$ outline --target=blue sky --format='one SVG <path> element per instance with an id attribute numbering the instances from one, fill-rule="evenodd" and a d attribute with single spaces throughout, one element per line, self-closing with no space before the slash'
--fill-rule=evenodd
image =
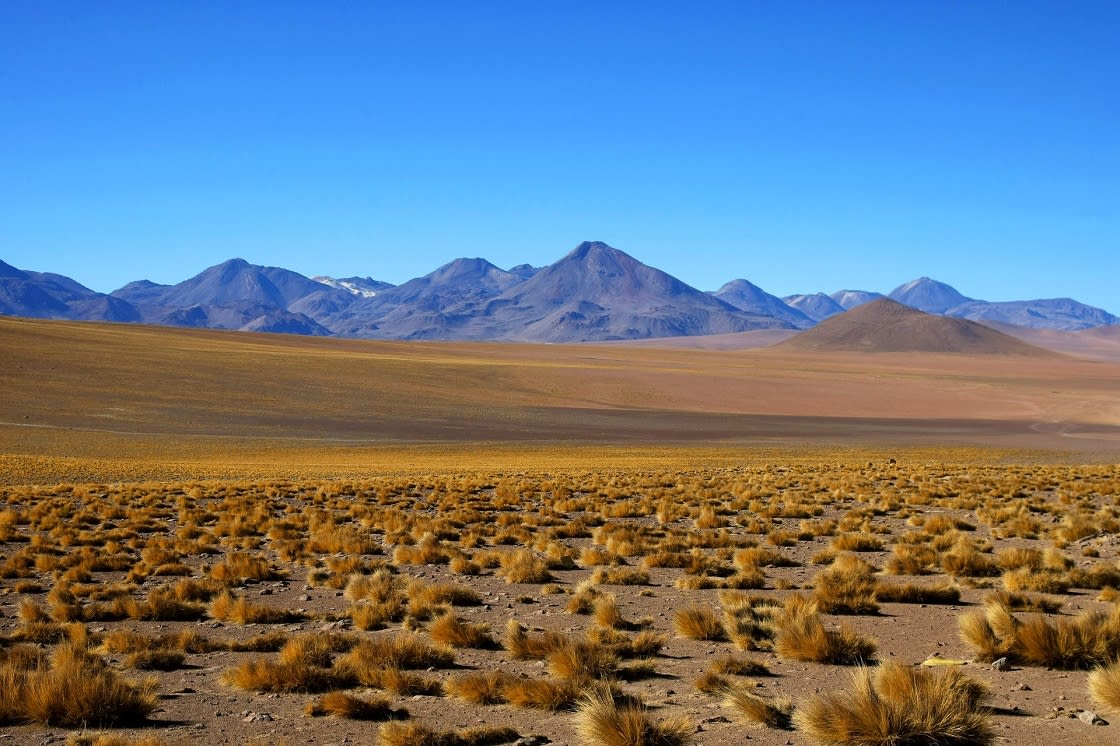
<path id="1" fill-rule="evenodd" d="M 141 278 L 172 284 L 233 256 L 311 274 L 368 275 L 398 284 L 459 256 L 482 256 L 501 266 L 551 263 L 584 239 L 601 239 L 704 290 L 741 276 L 778 295 L 853 287 L 884 291 L 923 274 L 948 282 L 967 295 L 996 301 L 1067 295 L 1120 314 L 1120 5 L 1113 2 L 852 2 L 546 3 L 10 2 L 0 3 L 0 259 L 23 269 L 62 272 L 101 292 Z"/>

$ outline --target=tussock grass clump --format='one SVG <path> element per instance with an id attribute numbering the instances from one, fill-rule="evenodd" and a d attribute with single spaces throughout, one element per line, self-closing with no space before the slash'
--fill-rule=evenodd
<path id="1" fill-rule="evenodd" d="M 775 698 L 766 698 L 742 687 L 734 687 L 723 690 L 723 704 L 731 710 L 739 720 L 751 725 L 760 725 L 775 729 L 790 729 L 793 709 L 793 701 L 787 697 Z"/>
<path id="2" fill-rule="evenodd" d="M 579 702 L 575 716 L 577 735 L 590 746 L 685 746 L 692 743 L 695 725 L 684 718 L 674 717 L 655 722 L 650 719 L 644 707 L 630 700 L 619 702 L 607 692 L 594 691 Z"/>
<path id="3" fill-rule="evenodd" d="M 517 740 L 520 736 L 514 729 L 499 727 L 484 727 L 455 731 L 438 731 L 419 723 L 390 722 L 381 726 L 378 735 L 377 746 L 489 746 L 506 743 Z"/>
<path id="4" fill-rule="evenodd" d="M 234 596 L 227 591 L 220 594 L 211 601 L 209 608 L 209 613 L 212 618 L 225 621 L 230 621 L 237 624 L 266 623 L 270 624 L 291 622 L 303 619 L 303 615 L 291 610 L 276 608 L 250 602 L 244 596 Z"/>
<path id="5" fill-rule="evenodd" d="M 1088 691 L 1093 701 L 1102 706 L 1115 711 L 1120 711 L 1120 661 L 1115 661 L 1095 669 L 1088 675 Z"/>
<path id="6" fill-rule="evenodd" d="M 362 681 L 362 671 L 387 666 L 393 666 L 402 669 L 446 668 L 454 662 L 455 654 L 453 649 L 446 646 L 430 644 L 417 635 L 409 633 L 399 633 L 394 635 L 364 639 L 338 660 L 337 667 L 352 671 Z"/>
<path id="7" fill-rule="evenodd" d="M 552 652 L 567 644 L 569 640 L 567 636 L 554 632 L 548 632 L 538 635 L 529 635 L 516 619 L 510 619 L 507 623 L 507 633 L 502 645 L 513 660 L 543 660 Z"/>
<path id="8" fill-rule="evenodd" d="M 293 662 L 285 662 L 262 658 L 254 658 L 242 662 L 224 673 L 222 678 L 225 683 L 236 688 L 263 693 L 284 693 L 297 692 L 312 693 L 329 691 L 349 682 L 339 678 L 335 671 L 299 661 Z"/>
<path id="9" fill-rule="evenodd" d="M 557 711 L 571 709 L 582 693 L 582 682 L 566 679 L 522 679 L 518 678 L 503 687 L 502 692 L 508 703 L 516 707 L 553 711 Z"/>
<path id="10" fill-rule="evenodd" d="M 878 614 L 878 605 L 875 599 L 877 582 L 874 576 L 874 568 L 854 554 L 847 553 L 838 555 L 832 564 L 816 576 L 813 596 L 822 612 L 834 614 Z"/>
<path id="11" fill-rule="evenodd" d="M 1063 669 L 1086 669 L 1106 664 L 1120 657 L 1120 606 L 1108 613 L 1086 611 L 1073 618 L 1060 617 L 1053 623 L 1044 617 L 1035 616 L 1022 620 L 1014 616 L 1007 606 L 997 601 L 988 601 L 983 612 L 970 612 L 959 619 L 961 639 L 975 648 L 978 659 L 987 661 L 1006 656 L 1017 662 Z"/>
<path id="12" fill-rule="evenodd" d="M 530 550 L 520 549 L 502 555 L 501 562 L 498 574 L 506 579 L 507 584 L 540 584 L 552 582 L 555 578 L 549 570 L 548 563 Z"/>
<path id="13" fill-rule="evenodd" d="M 186 660 L 183 652 L 176 650 L 156 649 L 137 651 L 130 654 L 123 661 L 124 667 L 139 670 L 148 670 L 171 671 L 181 668 Z"/>
<path id="14" fill-rule="evenodd" d="M 731 686 L 731 682 L 725 677 L 713 671 L 706 671 L 694 681 L 694 687 L 699 691 L 706 694 L 715 694 L 720 693 L 726 690 Z"/>
<path id="15" fill-rule="evenodd" d="M 403 720 L 409 718 L 407 709 L 393 709 L 389 699 L 382 697 L 372 697 L 364 698 L 338 691 L 332 691 L 310 702 L 305 711 L 307 715 L 314 717 L 332 715 L 348 719 L 370 721 Z"/>
<path id="16" fill-rule="evenodd" d="M 837 630 L 827 629 L 821 620 L 818 606 L 815 601 L 798 594 L 789 598 L 779 619 L 775 647 L 779 656 L 787 659 L 847 665 L 864 663 L 871 658 L 877 647 L 874 642 L 842 626 Z"/>
<path id="17" fill-rule="evenodd" d="M 439 617 L 432 622 L 428 630 L 432 640 L 438 644 L 447 645 L 458 648 L 477 648 L 488 649 L 497 646 L 490 633 L 489 624 L 463 622 L 454 615 L 449 613 Z"/>
<path id="18" fill-rule="evenodd" d="M 883 550 L 883 546 L 882 541 L 873 535 L 858 533 L 846 533 L 838 535 L 834 538 L 831 544 L 832 548 L 841 552 L 877 552 Z"/>
<path id="19" fill-rule="evenodd" d="M 356 671 L 359 683 L 374 688 L 380 689 L 395 696 L 442 696 L 444 692 L 443 683 L 437 678 L 427 676 L 410 671 L 404 670 L 392 665 L 378 667 L 372 666 Z M 342 668 L 343 676 L 353 675 L 349 669 Z"/>
<path id="20" fill-rule="evenodd" d="M 923 668 L 907 668 L 893 662 L 888 662 L 873 670 L 861 667 L 853 673 L 851 689 L 814 697 L 802 704 L 794 718 L 798 727 L 817 740 L 828 743 L 857 744 L 861 746 L 895 746 L 899 744 L 927 744 L 934 746 L 957 744 L 988 744 L 994 740 L 991 724 L 982 704 L 987 695 L 985 688 L 956 669 L 945 670 L 936 673 Z"/>
<path id="21" fill-rule="evenodd" d="M 51 653 L 49 663 L 45 656 L 33 661 L 26 655 L 22 661 L 7 656 L 0 668 L 0 723 L 33 722 L 52 727 L 94 726 L 101 727 L 143 723 L 159 704 L 155 680 L 134 683 L 124 680 L 105 666 L 100 658 L 68 643 L 57 648 Z"/>
<path id="22" fill-rule="evenodd" d="M 928 575 L 937 571 L 939 562 L 939 555 L 933 548 L 925 545 L 895 544 L 892 548 L 892 555 L 887 560 L 884 567 L 884 573 L 892 575 Z"/>
<path id="23" fill-rule="evenodd" d="M 771 672 L 765 664 L 759 661 L 746 657 L 730 655 L 726 655 L 715 659 L 709 668 L 715 673 L 742 676 L 770 676 Z"/>
<path id="24" fill-rule="evenodd" d="M 1023 567 L 1017 569 L 1006 571 L 1002 577 L 1002 583 L 1005 589 L 1010 592 L 1019 592 L 1030 591 L 1053 594 L 1066 593 L 1071 585 L 1066 573 L 1052 570 L 1042 570 Z"/>
<path id="25" fill-rule="evenodd" d="M 500 671 L 491 671 L 483 673 L 462 675 L 448 679 L 444 684 L 445 691 L 449 696 L 477 705 L 493 705 L 508 702 L 505 692 L 506 688 L 515 682 L 520 680 L 516 676 Z"/>
<path id="26" fill-rule="evenodd" d="M 1041 596 L 1031 596 L 1025 593 L 1002 591 L 997 591 L 987 595 L 984 600 L 984 604 L 1001 604 L 1015 611 L 1025 611 L 1049 614 L 1057 613 L 1063 605 L 1062 601 Z"/>
<path id="27" fill-rule="evenodd" d="M 597 585 L 617 585 L 621 586 L 642 585 L 648 585 L 650 581 L 650 575 L 646 570 L 638 568 L 622 567 L 598 567 L 591 575 L 590 582 Z"/>
<path id="28" fill-rule="evenodd" d="M 918 604 L 955 604 L 959 602 L 961 595 L 960 588 L 950 583 L 933 584 L 919 584 L 909 583 L 903 584 L 877 583 L 875 590 L 875 600 L 883 602 L 888 602 Z"/>
<path id="29" fill-rule="evenodd" d="M 772 599 L 742 593 L 735 591 L 721 591 L 720 600 L 724 610 L 723 627 L 731 641 L 741 650 L 770 650 L 776 632 L 775 616 L 780 613 L 781 607 Z"/>
<path id="30" fill-rule="evenodd" d="M 584 640 L 570 640 L 547 655 L 546 664 L 550 672 L 557 678 L 581 682 L 602 678 L 615 672 L 618 668 L 619 656 L 607 646 Z"/>
<path id="31" fill-rule="evenodd" d="M 673 627 L 677 634 L 688 639 L 717 641 L 726 639 L 727 636 L 722 623 L 718 615 L 708 607 L 698 606 L 689 606 L 678 609 L 674 614 Z"/>
<path id="32" fill-rule="evenodd" d="M 232 552 L 227 554 L 223 562 L 211 568 L 209 575 L 216 582 L 227 585 L 234 585 L 242 583 L 247 579 L 258 580 L 273 580 L 282 578 L 284 574 L 272 566 L 265 558 L 242 552 Z"/>
<path id="33" fill-rule="evenodd" d="M 65 746 L 170 746 L 170 742 L 156 736 L 140 736 L 130 737 L 118 734 L 99 732 L 84 732 L 69 735 L 65 742 Z"/>
<path id="34" fill-rule="evenodd" d="M 943 572 L 954 577 L 991 577 L 1001 574 L 1001 569 L 996 561 L 989 555 L 981 553 L 972 543 L 965 541 L 960 541 L 941 557 L 941 567 Z"/>

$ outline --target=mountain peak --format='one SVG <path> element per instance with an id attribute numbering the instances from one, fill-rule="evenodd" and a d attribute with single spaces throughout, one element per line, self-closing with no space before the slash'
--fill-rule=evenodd
<path id="1" fill-rule="evenodd" d="M 957 306 L 972 300 L 960 293 L 950 285 L 923 276 L 899 286 L 892 291 L 887 297 L 893 300 L 929 313 L 943 313 Z"/>

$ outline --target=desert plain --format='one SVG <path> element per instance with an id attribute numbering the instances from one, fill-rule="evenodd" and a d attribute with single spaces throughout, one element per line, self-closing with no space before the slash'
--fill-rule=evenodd
<path id="1" fill-rule="evenodd" d="M 0 739 L 14 743 L 404 743 L 709 744 L 713 743 L 1120 743 L 1120 708 L 1089 681 L 1120 655 L 1120 360 L 1112 337 L 1027 339 L 1046 347 L 1008 352 L 821 350 L 736 335 L 715 340 L 572 345 L 378 342 L 0 318 Z M 927 702 L 935 681 L 960 729 L 859 741 L 821 713 L 876 707 L 878 726 L 904 730 L 907 682 Z M 874 701 L 851 699 L 854 677 L 885 675 Z"/>

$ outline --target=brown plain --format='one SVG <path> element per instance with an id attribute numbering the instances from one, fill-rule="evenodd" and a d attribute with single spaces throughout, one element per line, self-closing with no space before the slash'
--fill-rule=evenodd
<path id="1" fill-rule="evenodd" d="M 576 346 L 373 342 L 0 318 L 0 736 L 36 744 L 62 729 L 69 743 L 99 743 L 87 730 L 110 724 L 122 738 L 100 743 L 497 743 L 539 734 L 557 744 L 836 742 L 835 702 L 847 703 L 844 728 L 899 721 L 907 731 L 866 736 L 860 743 L 935 742 L 951 724 L 974 743 L 1116 743 L 1119 724 L 1101 665 L 1120 651 L 1120 466 L 1120 364 L 1041 352 L 820 352 L 787 347 L 739 350 L 605 344 Z M 113 689 L 115 704 L 91 687 L 79 712 L 51 672 L 64 664 L 81 679 Z M 878 704 L 850 697 L 853 662 L 877 660 Z M 901 689 L 945 704 L 923 721 Z M 944 676 L 917 666 L 928 657 L 963 666 Z M 1093 707 L 1114 723 L 1094 726 L 1070 716 Z M 1070 647 L 1067 630 L 1093 630 L 1091 647 Z M 1013 670 L 995 673 L 987 664 L 1001 654 Z M 623 722 L 644 741 L 618 735 Z"/>

